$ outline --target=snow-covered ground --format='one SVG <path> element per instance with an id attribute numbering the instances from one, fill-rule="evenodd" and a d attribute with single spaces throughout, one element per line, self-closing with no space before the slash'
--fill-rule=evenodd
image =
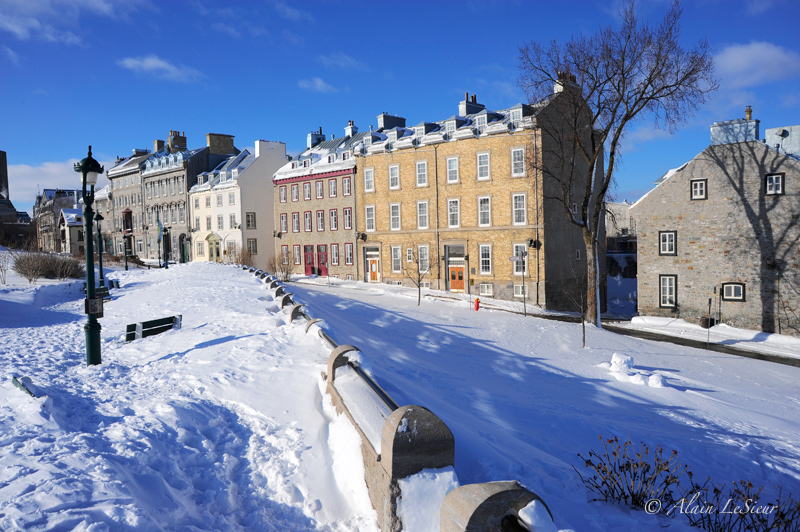
<path id="1" fill-rule="evenodd" d="M 9 285 L 0 287 L 0 530 L 376 530 L 376 520 L 366 495 L 356 434 L 343 417 L 336 416 L 321 389 L 328 350 L 300 324 L 291 324 L 253 274 L 228 266 L 200 262 L 157 270 L 112 271 L 123 286 L 105 306 L 102 366 L 85 367 L 81 284 L 44 281 L 32 286 L 9 272 Z M 776 485 L 800 495 L 799 368 L 622 336 L 588 327 L 587 349 L 580 348 L 580 325 L 539 319 L 501 311 L 473 311 L 470 300 L 426 297 L 416 306 L 416 292 L 401 288 L 311 279 L 291 284 L 290 289 L 338 342 L 357 345 L 370 372 L 399 404 L 420 404 L 430 409 L 448 425 L 456 437 L 456 472 L 461 483 L 518 479 L 547 501 L 559 530 L 650 530 L 665 525 L 683 531 L 682 521 L 659 519 L 614 505 L 593 502 L 572 467 L 583 467 L 576 454 L 599 448 L 598 436 L 629 438 L 677 451 L 698 477 L 710 476 L 719 484 L 744 479 L 772 490 Z M 124 344 L 124 329 L 127 323 L 174 314 L 183 315 L 183 329 Z M 29 377 L 42 398 L 33 400 L 11 384 L 12 375 Z M 486 302 L 516 310 L 516 302 Z"/>

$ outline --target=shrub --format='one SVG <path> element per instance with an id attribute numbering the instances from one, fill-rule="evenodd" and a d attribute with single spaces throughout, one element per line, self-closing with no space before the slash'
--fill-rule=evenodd
<path id="1" fill-rule="evenodd" d="M 85 271 L 81 261 L 70 256 L 41 253 L 26 253 L 16 255 L 13 270 L 21 275 L 31 283 L 36 282 L 40 277 L 56 278 L 60 280 L 64 280 L 70 278 L 79 278 L 85 275 Z"/>
<path id="2" fill-rule="evenodd" d="M 42 253 L 25 253 L 23 254 L 17 254 L 14 261 L 13 270 L 20 275 L 27 279 L 29 283 L 35 283 L 44 273 L 45 262 L 47 255 Z"/>

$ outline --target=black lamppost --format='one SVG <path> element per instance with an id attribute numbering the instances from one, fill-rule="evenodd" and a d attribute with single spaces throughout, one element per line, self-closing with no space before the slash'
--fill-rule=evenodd
<path id="1" fill-rule="evenodd" d="M 128 247 L 129 245 L 128 236 L 124 234 L 124 229 L 123 232 L 123 247 L 124 253 L 123 251 L 124 259 L 124 267 L 125 271 L 128 271 Z"/>
<path id="2" fill-rule="evenodd" d="M 97 252 L 98 256 L 99 274 L 99 287 L 105 287 L 104 280 L 102 261 L 102 250 L 103 252 L 101 229 L 101 221 L 104 219 L 99 212 L 94 215 L 94 219 L 97 223 L 97 237 L 98 245 Z"/>
<path id="3" fill-rule="evenodd" d="M 172 251 L 171 243 L 168 239 L 170 238 L 170 227 L 165 227 L 163 231 L 164 247 L 164 264 L 165 262 L 164 268 L 168 270 L 169 256 Z M 169 247 L 169 255 L 167 250 Z M 171 244 L 168 247 L 167 244 Z"/>
<path id="4" fill-rule="evenodd" d="M 82 193 L 84 208 L 84 219 L 86 239 L 86 291 L 85 312 L 88 316 L 85 328 L 87 365 L 101 364 L 101 348 L 100 337 L 101 327 L 97 319 L 102 315 L 102 298 L 96 298 L 93 257 L 93 246 L 92 229 L 93 217 L 92 204 L 94 200 L 94 188 L 100 175 L 105 170 L 92 156 L 91 146 L 89 146 L 87 157 L 74 164 L 74 170 L 82 175 Z M 90 188 L 91 193 L 87 194 L 87 184 Z"/>

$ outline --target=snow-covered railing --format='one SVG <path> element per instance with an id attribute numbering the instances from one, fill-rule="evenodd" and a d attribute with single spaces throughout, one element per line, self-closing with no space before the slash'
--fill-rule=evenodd
<path id="1" fill-rule="evenodd" d="M 459 485 L 454 469 L 455 443 L 453 435 L 445 423 L 429 410 L 419 405 L 399 406 L 360 365 L 360 351 L 353 345 L 339 345 L 321 328 L 321 320 L 313 319 L 274 276 L 260 270 L 250 269 L 269 289 L 274 290 L 274 299 L 282 310 L 289 306 L 290 322 L 303 317 L 306 321 L 306 334 L 313 329 L 331 350 L 326 373 L 327 391 L 338 413 L 346 415 L 361 437 L 366 483 L 372 505 L 376 510 L 381 531 L 442 532 L 541 530 L 555 530 L 549 509 L 538 496 L 514 481 Z"/>

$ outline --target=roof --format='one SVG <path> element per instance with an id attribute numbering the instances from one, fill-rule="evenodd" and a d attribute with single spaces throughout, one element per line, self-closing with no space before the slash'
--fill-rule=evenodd
<path id="1" fill-rule="evenodd" d="M 81 226 L 84 225 L 83 218 L 83 214 L 81 209 L 61 209 L 61 215 L 65 221 L 65 224 L 69 227 Z"/>

